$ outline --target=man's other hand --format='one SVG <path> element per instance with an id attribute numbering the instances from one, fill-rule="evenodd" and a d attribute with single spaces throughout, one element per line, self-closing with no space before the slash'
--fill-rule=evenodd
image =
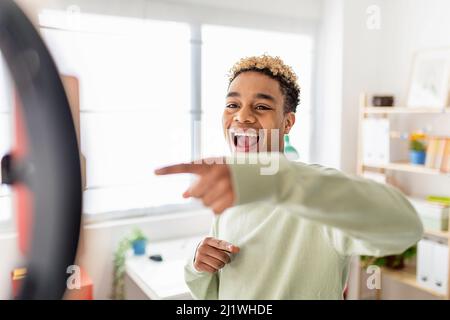
<path id="1" fill-rule="evenodd" d="M 195 255 L 194 262 L 194 267 L 197 271 L 202 272 L 214 273 L 223 268 L 227 264 L 231 261 L 230 254 L 235 254 L 239 252 L 240 248 L 229 243 L 223 240 L 216 239 L 211 237 L 208 237 L 201 241 L 197 248 Z"/>

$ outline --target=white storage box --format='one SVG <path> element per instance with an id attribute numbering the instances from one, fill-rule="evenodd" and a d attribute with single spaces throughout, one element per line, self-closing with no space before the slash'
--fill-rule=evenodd
<path id="1" fill-rule="evenodd" d="M 448 245 L 424 238 L 423 240 L 419 241 L 417 251 L 417 282 L 425 287 L 433 290 L 446 296 L 448 288 L 448 262 L 449 258 L 448 253 Z"/>
<path id="2" fill-rule="evenodd" d="M 409 198 L 411 203 L 417 211 L 426 230 L 443 231 L 448 231 L 449 219 L 450 207 L 440 204 L 429 202 L 425 200 Z"/>
<path id="3" fill-rule="evenodd" d="M 390 125 L 388 119 L 372 118 L 365 118 L 362 127 L 362 137 L 363 163 L 366 165 L 385 165 L 392 162 L 404 161 L 408 159 L 408 141 L 396 138 L 395 139 L 390 137 Z"/>

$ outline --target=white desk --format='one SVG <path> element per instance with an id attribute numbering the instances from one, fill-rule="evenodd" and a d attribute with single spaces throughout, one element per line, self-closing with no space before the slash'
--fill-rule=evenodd
<path id="1" fill-rule="evenodd" d="M 153 243 L 151 241 L 147 246 L 147 254 L 142 256 L 129 255 L 126 262 L 126 273 L 128 277 L 142 292 L 148 299 L 157 300 L 168 299 L 166 300 L 187 299 L 192 299 L 188 288 L 184 280 L 184 267 L 188 258 L 197 245 L 201 241 L 202 237 L 194 237 Z M 149 259 L 149 255 L 160 254 L 164 260 L 160 262 L 156 262 Z M 127 289 L 127 299 L 136 299 L 132 292 L 130 295 Z"/>

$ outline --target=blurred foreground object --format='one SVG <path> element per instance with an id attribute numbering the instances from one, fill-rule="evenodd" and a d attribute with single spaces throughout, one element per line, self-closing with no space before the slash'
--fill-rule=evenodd
<path id="1" fill-rule="evenodd" d="M 12 152 L 8 156 L 7 161 L 2 161 L 2 183 L 10 184 L 15 194 L 19 236 L 19 248 L 27 257 L 26 275 L 17 295 L 18 299 L 61 299 L 66 289 L 67 271 L 74 263 L 77 249 L 81 221 L 82 197 L 80 160 L 75 129 L 68 101 L 54 62 L 36 30 L 18 6 L 12 1 L 0 0 L 0 48 L 10 71 L 17 93 L 14 113 L 15 119 L 15 139 Z"/>
<path id="2" fill-rule="evenodd" d="M 73 286 L 74 287 L 68 288 L 64 296 L 64 300 L 93 300 L 93 283 L 91 279 L 87 273 L 84 268 L 79 268 L 79 274 L 73 274 L 73 279 L 68 279 Z M 26 268 L 16 268 L 11 272 L 12 282 L 12 297 L 15 299 L 19 298 L 20 290 L 23 282 L 26 277 L 27 272 Z"/>

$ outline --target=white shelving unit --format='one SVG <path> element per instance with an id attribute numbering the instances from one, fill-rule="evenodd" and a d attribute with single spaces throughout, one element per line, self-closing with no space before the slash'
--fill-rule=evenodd
<path id="1" fill-rule="evenodd" d="M 418 174 L 434 176 L 447 176 L 449 191 L 446 193 L 450 194 L 450 174 L 444 173 L 437 169 L 433 169 L 420 165 L 416 165 L 410 164 L 407 160 L 380 165 L 367 165 L 363 163 L 363 140 L 362 136 L 363 130 L 362 128 L 364 119 L 368 117 L 381 117 L 389 119 L 393 115 L 398 117 L 408 115 L 419 117 L 422 115 L 448 116 L 450 122 L 450 107 L 444 108 L 412 108 L 396 106 L 394 107 L 374 107 L 368 105 L 367 94 L 363 93 L 360 98 L 360 111 L 359 122 L 357 171 L 358 175 L 363 175 L 365 171 L 379 172 L 387 175 L 393 172 L 402 172 L 408 174 Z M 431 289 L 425 287 L 416 281 L 416 271 L 414 267 L 407 267 L 399 271 L 382 268 L 382 277 L 388 277 L 393 280 L 426 292 L 434 296 L 439 299 L 450 299 L 450 267 L 448 271 L 449 277 L 449 281 L 447 294 L 442 294 Z M 445 232 L 426 230 L 425 234 L 443 239 L 447 242 L 450 249 L 450 231 Z M 377 298 L 381 296 L 381 291 L 377 291 Z M 357 279 L 361 280 L 361 273 Z M 359 268 L 360 272 L 363 269 Z"/>

